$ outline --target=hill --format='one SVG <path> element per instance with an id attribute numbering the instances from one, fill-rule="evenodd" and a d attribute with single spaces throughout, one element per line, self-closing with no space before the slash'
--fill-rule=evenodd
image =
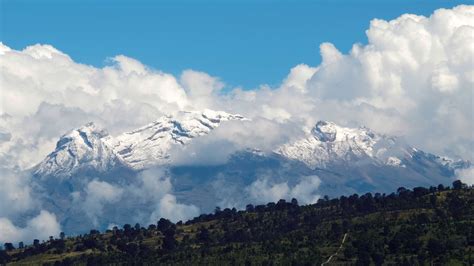
<path id="1" fill-rule="evenodd" d="M 441 185 L 429 188 L 417 187 L 411 190 L 401 187 L 395 193 L 354 195 L 330 199 L 326 197 L 311 205 L 299 206 L 296 199 L 263 205 L 248 205 L 245 211 L 217 208 L 213 214 L 204 214 L 186 222 L 173 223 L 163 218 L 146 228 L 138 224 L 134 226 L 127 224 L 120 229 L 116 227 L 103 233 L 92 229 L 89 234 L 70 237 L 52 238 L 47 241 L 16 249 L 10 243 L 5 245 L 6 250 L 0 251 L 0 263 L 15 265 L 34 264 L 59 265 L 96 265 L 120 263 L 135 264 L 163 264 L 184 265 L 207 264 L 267 265 L 320 265 L 327 262 L 332 265 L 385 265 L 389 264 L 404 265 L 471 265 L 474 261 L 474 189 L 456 180 L 452 188 Z"/>

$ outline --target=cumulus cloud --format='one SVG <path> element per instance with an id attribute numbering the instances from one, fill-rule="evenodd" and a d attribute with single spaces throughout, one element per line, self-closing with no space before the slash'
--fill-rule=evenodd
<path id="1" fill-rule="evenodd" d="M 152 213 L 150 219 L 150 223 L 154 223 L 162 217 L 166 218 L 174 222 L 181 220 L 186 220 L 199 215 L 199 210 L 196 206 L 192 205 L 187 205 L 178 203 L 175 196 L 170 194 L 165 194 L 158 204 L 156 208 Z"/>
<path id="2" fill-rule="evenodd" d="M 93 180 L 87 184 L 85 192 L 86 194 L 85 200 L 82 206 L 83 206 L 85 213 L 92 219 L 95 226 L 99 225 L 98 216 L 102 214 L 103 212 L 104 205 L 118 202 L 122 196 L 123 192 L 123 189 L 115 185 L 113 185 L 103 181 Z"/>
<path id="3" fill-rule="evenodd" d="M 232 154 L 238 151 L 255 148 L 265 152 L 271 152 L 276 147 L 297 137 L 302 136 L 303 132 L 301 131 L 300 126 L 293 123 L 281 123 L 261 117 L 257 117 L 251 120 L 239 121 L 229 121 L 225 122 L 205 136 L 199 137 L 192 142 L 185 146 L 175 146 L 171 152 L 171 159 L 174 165 L 216 165 L 225 163 Z"/>
<path id="4" fill-rule="evenodd" d="M 164 170 L 160 168 L 152 168 L 141 172 L 138 177 L 138 182 L 135 183 L 124 188 L 126 194 L 132 202 L 140 202 L 146 206 L 144 216 L 149 216 L 148 223 L 155 223 L 162 217 L 176 222 L 180 220 L 186 220 L 199 214 L 199 210 L 196 206 L 179 203 L 174 195 L 172 194 L 173 188 L 170 178 Z"/>
<path id="5" fill-rule="evenodd" d="M 111 133 L 121 132 L 126 129 L 132 129 L 147 123 L 166 113 L 171 113 L 184 108 L 188 105 L 185 91 L 174 76 L 147 67 L 136 60 L 125 56 L 117 56 L 109 60 L 110 64 L 103 68 L 98 68 L 74 62 L 69 56 L 49 45 L 36 45 L 30 46 L 21 51 L 13 50 L 1 43 L 0 63 L 1 75 L 0 84 L 2 88 L 0 95 L 0 131 L 10 136 L 9 141 L 0 143 L 0 155 L 4 157 L 11 156 L 8 160 L 1 158 L 10 167 L 28 168 L 40 161 L 54 146 L 54 142 L 63 133 L 88 121 L 94 121 L 108 128 Z"/>
<path id="6" fill-rule="evenodd" d="M 21 241 L 23 241 L 27 243 L 31 243 L 33 239 L 46 239 L 50 236 L 58 236 L 61 230 L 60 226 L 57 220 L 55 215 L 46 211 L 41 210 L 39 214 L 35 217 L 28 221 L 25 227 L 18 227 L 13 224 L 9 219 L 5 218 L 0 218 L 0 243 L 9 242 L 15 243 Z"/>
<path id="7" fill-rule="evenodd" d="M 464 183 L 471 186 L 474 185 L 474 167 L 470 167 L 470 168 L 458 170 L 456 173 L 456 179 L 458 179 Z"/>
<path id="8" fill-rule="evenodd" d="M 164 195 L 172 191 L 172 186 L 170 178 L 166 174 L 164 170 L 159 168 L 153 168 L 142 171 L 138 176 L 138 181 L 131 185 L 125 187 L 126 192 L 129 196 L 133 196 L 137 198 L 139 202 L 145 203 L 148 202 L 154 203 L 159 201 Z"/>
<path id="9" fill-rule="evenodd" d="M 306 90 L 307 86 L 307 81 L 313 76 L 316 71 L 318 71 L 318 68 L 307 66 L 309 65 L 303 64 L 299 64 L 290 70 L 290 73 L 282 83 L 282 87 L 285 88 L 293 88 L 299 90 L 303 92 Z"/>
<path id="10" fill-rule="evenodd" d="M 473 124 L 472 99 L 474 84 L 472 78 L 474 51 L 472 45 L 474 34 L 474 6 L 459 6 L 453 9 L 439 9 L 429 17 L 410 15 L 403 15 L 391 21 L 373 19 L 367 32 L 368 45 L 355 44 L 349 54 L 341 54 L 332 44 L 321 44 L 321 51 L 323 62 L 307 84 L 308 91 L 321 101 L 332 101 L 335 110 L 342 105 L 355 107 L 366 104 L 372 107 L 375 112 L 390 112 L 393 119 L 389 119 L 404 127 L 395 131 L 379 123 L 375 124 L 371 123 L 371 115 L 355 117 L 349 114 L 355 121 L 372 127 L 376 130 L 406 135 L 411 142 L 432 152 L 456 154 L 472 159 L 472 154 L 465 149 L 466 145 L 472 149 L 473 145 L 472 128 Z M 315 111 L 321 113 L 327 109 L 315 107 Z M 345 113 L 347 108 L 342 108 L 338 113 Z M 361 114 L 356 109 L 354 114 Z"/>
<path id="11" fill-rule="evenodd" d="M 224 87 L 224 83 L 217 78 L 213 77 L 206 73 L 192 70 L 185 70 L 181 75 L 180 79 L 180 83 L 183 87 L 187 93 L 188 97 L 192 98 L 192 103 L 194 108 L 203 109 L 209 106 L 215 105 L 216 98 L 218 97 L 219 93 Z"/>
<path id="12" fill-rule="evenodd" d="M 316 192 L 319 187 L 321 183 L 321 180 L 316 176 L 306 176 L 302 178 L 301 178 L 300 182 L 293 187 L 291 191 L 291 196 L 298 199 L 301 202 L 305 204 L 309 204 L 316 203 L 317 201 L 320 197 L 320 195 L 316 194 Z"/>
<path id="13" fill-rule="evenodd" d="M 15 171 L 8 169 L 0 169 L 0 244 L 6 242 L 16 242 L 21 241 L 28 242 L 32 242 L 33 238 L 44 239 L 50 236 L 57 236 L 60 231 L 60 226 L 54 214 L 42 209 L 43 207 L 40 201 L 38 201 L 32 187 L 30 177 L 28 174 Z M 24 226 L 19 226 L 19 222 Z"/>
<path id="14" fill-rule="evenodd" d="M 267 177 L 260 178 L 247 187 L 246 191 L 253 201 L 260 203 L 275 202 L 281 199 L 285 199 L 289 200 L 295 197 L 300 203 L 309 204 L 316 203 L 320 196 L 317 192 L 321 181 L 317 176 L 305 176 L 300 179 L 298 183 L 291 187 L 287 181 L 279 183 Z"/>
<path id="15" fill-rule="evenodd" d="M 257 179 L 247 185 L 234 182 L 237 178 L 228 178 L 223 175 L 218 176 L 212 185 L 216 192 L 216 196 L 219 200 L 217 205 L 226 208 L 237 208 L 242 209 L 248 204 L 265 204 L 269 202 L 276 202 L 281 199 L 290 200 L 295 197 L 300 204 L 315 204 L 320 197 L 320 193 L 319 189 L 321 182 L 320 178 L 314 175 L 289 178 L 285 177 L 276 177 L 270 174 L 261 173 Z"/>
<path id="16" fill-rule="evenodd" d="M 29 178 L 27 175 L 13 172 L 6 169 L 0 169 L 0 217 L 17 217 L 18 215 L 30 210 L 36 207 L 35 201 L 33 199 L 31 189 L 29 182 Z"/>
<path id="17" fill-rule="evenodd" d="M 94 179 L 88 183 L 84 188 L 78 187 L 80 191 L 74 191 L 71 195 L 73 206 L 70 213 L 65 215 L 76 215 L 84 213 L 88 219 L 80 221 L 88 225 L 85 227 L 106 228 L 109 224 L 138 223 L 154 223 L 162 217 L 175 221 L 188 219 L 199 214 L 199 210 L 196 206 L 179 203 L 173 193 L 173 187 L 170 178 L 165 170 L 157 167 L 142 171 L 132 178 L 127 179 L 117 176 L 107 182 Z"/>
<path id="18" fill-rule="evenodd" d="M 264 178 L 255 181 L 251 186 L 247 188 L 250 195 L 254 200 L 257 199 L 257 202 L 274 202 L 285 198 L 289 195 L 290 189 L 287 182 L 277 183 L 269 183 L 271 182 L 268 178 Z"/>

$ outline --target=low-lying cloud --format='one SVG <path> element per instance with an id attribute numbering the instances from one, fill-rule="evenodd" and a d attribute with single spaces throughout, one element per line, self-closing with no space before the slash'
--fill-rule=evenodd
<path id="1" fill-rule="evenodd" d="M 199 214 L 199 208 L 193 205 L 189 205 L 178 202 L 176 198 L 173 194 L 173 186 L 167 172 L 162 168 L 152 168 L 143 171 L 129 179 L 116 176 L 106 181 L 100 181 L 96 179 L 91 180 L 84 187 L 78 186 L 76 191 L 72 192 L 70 196 L 72 200 L 72 206 L 70 210 L 66 215 L 73 215 L 79 213 L 85 213 L 87 218 L 81 222 L 98 229 L 104 229 L 107 224 L 140 223 L 145 223 L 150 224 L 155 223 L 161 218 L 166 218 L 176 222 L 180 220 L 186 220 Z M 54 199 L 53 200 L 67 201 L 69 197 Z"/>
<path id="2" fill-rule="evenodd" d="M 297 184 L 293 186 L 290 186 L 287 181 L 283 182 L 276 182 L 268 178 L 261 178 L 252 183 L 246 190 L 253 202 L 262 203 L 275 202 L 281 199 L 291 200 L 292 198 L 296 198 L 300 203 L 307 204 L 311 204 L 316 203 L 320 196 L 317 191 L 321 182 L 321 180 L 316 176 L 306 176 L 301 178 Z"/>
<path id="3" fill-rule="evenodd" d="M 155 208 L 150 217 L 150 223 L 156 223 L 159 218 L 164 217 L 174 222 L 181 220 L 186 220 L 194 217 L 200 214 L 199 210 L 200 209 L 193 205 L 189 205 L 178 203 L 175 196 L 170 194 L 165 194 Z"/>
<path id="4" fill-rule="evenodd" d="M 285 178 L 278 178 L 262 173 L 257 179 L 249 184 L 245 185 L 235 183 L 236 178 L 225 178 L 225 176 L 220 176 L 212 184 L 219 202 L 215 205 L 225 208 L 231 208 L 244 209 L 247 204 L 266 204 L 270 202 L 276 202 L 282 199 L 289 201 L 295 198 L 301 204 L 311 204 L 316 203 L 321 196 L 319 189 L 321 182 L 320 177 L 313 175 L 309 176 L 293 177 L 293 179 Z"/>
<path id="5" fill-rule="evenodd" d="M 58 237 L 61 230 L 60 224 L 58 222 L 55 215 L 42 209 L 38 215 L 27 222 L 25 227 L 20 227 L 15 225 L 7 218 L 0 218 L 0 243 L 9 242 L 16 243 L 22 241 L 29 244 L 33 243 L 33 239 L 46 239 L 51 236 Z"/>
<path id="6" fill-rule="evenodd" d="M 94 226 L 99 226 L 98 216 L 103 214 L 104 205 L 117 203 L 121 198 L 124 192 L 124 189 L 118 186 L 110 184 L 106 182 L 94 180 L 87 184 L 85 192 L 85 200 L 82 205 L 85 213 L 92 219 Z"/>
<path id="7" fill-rule="evenodd" d="M 13 217 L 17 216 L 22 213 L 26 212 L 37 207 L 33 198 L 31 190 L 29 177 L 28 175 L 19 173 L 5 169 L 0 169 L 0 217 Z"/>
<path id="8" fill-rule="evenodd" d="M 474 185 L 474 167 L 470 167 L 470 168 L 458 170 L 456 173 L 456 178 L 460 180 L 464 183 L 471 186 Z"/>

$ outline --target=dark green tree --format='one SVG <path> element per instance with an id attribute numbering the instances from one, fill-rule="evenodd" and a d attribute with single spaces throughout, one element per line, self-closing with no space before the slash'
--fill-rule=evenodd
<path id="1" fill-rule="evenodd" d="M 458 190 L 463 189 L 467 187 L 467 185 L 463 183 L 459 180 L 457 180 L 452 183 L 453 187 L 453 189 Z"/>
<path id="2" fill-rule="evenodd" d="M 429 254 L 432 259 L 437 257 L 438 255 L 442 253 L 444 249 L 443 245 L 439 239 L 430 238 L 428 241 L 427 246 L 427 250 Z"/>
<path id="3" fill-rule="evenodd" d="M 210 242 L 211 239 L 209 230 L 207 228 L 203 227 L 201 227 L 199 232 L 198 235 L 198 240 L 201 242 L 207 243 Z"/>
<path id="4" fill-rule="evenodd" d="M 7 251 L 11 251 L 15 249 L 12 243 L 6 242 L 8 243 L 4 243 L 4 249 Z"/>

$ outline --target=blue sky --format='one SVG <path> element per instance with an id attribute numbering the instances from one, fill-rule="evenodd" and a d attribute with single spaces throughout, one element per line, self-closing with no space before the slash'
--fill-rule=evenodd
<path id="1" fill-rule="evenodd" d="M 219 77 L 230 87 L 241 86 L 250 89 L 260 84 L 276 85 L 286 76 L 290 68 L 300 63 L 316 65 L 320 62 L 319 44 L 326 41 L 334 43 L 342 52 L 347 52 L 354 42 L 366 43 L 365 32 L 372 18 L 393 19 L 404 13 L 428 15 L 434 10 L 443 7 L 449 8 L 464 3 L 473 3 L 473 1 L 416 1 L 410 0 L 386 1 L 197 1 L 20 1 L 1 0 L 1 41 L 12 48 L 21 49 L 28 45 L 37 43 L 50 44 L 71 56 L 75 61 L 96 66 L 102 66 L 107 63 L 106 58 L 120 53 L 137 59 L 151 67 L 175 74 L 189 68 L 206 72 Z"/>

